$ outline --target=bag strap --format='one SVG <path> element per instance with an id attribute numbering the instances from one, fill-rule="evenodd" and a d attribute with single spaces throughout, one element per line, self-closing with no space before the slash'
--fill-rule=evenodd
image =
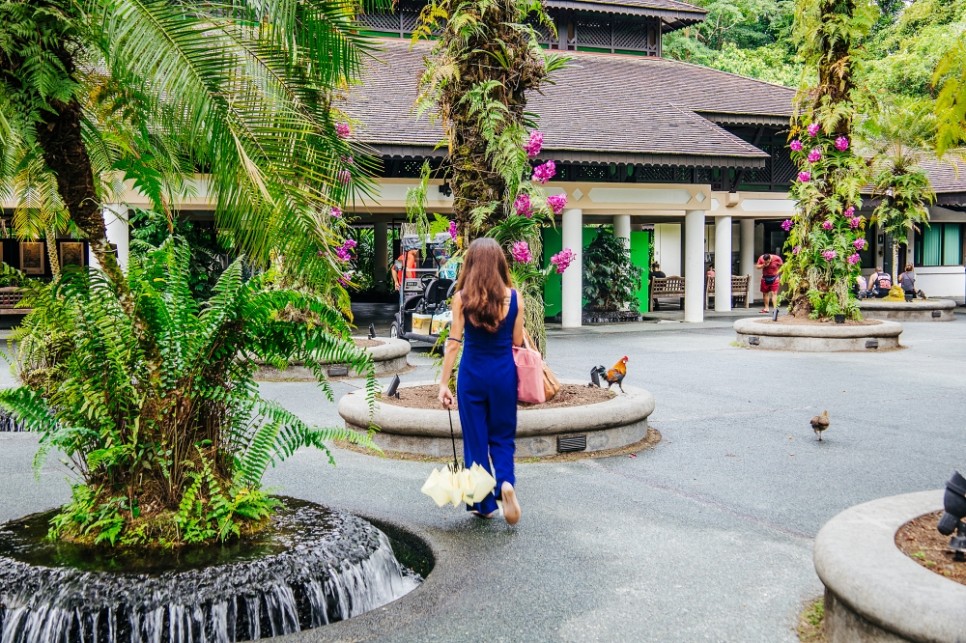
<path id="1" fill-rule="evenodd" d="M 530 335 L 528 330 L 524 327 L 523 333 L 524 347 L 530 350 L 537 350 L 535 347 L 535 343 Z"/>
<path id="2" fill-rule="evenodd" d="M 447 409 L 448 411 L 449 424 L 451 433 L 451 437 L 453 452 L 454 459 L 453 464 L 453 471 L 457 471 L 459 469 L 459 465 L 457 457 L 455 439 L 455 433 L 453 425 L 451 409 Z"/>

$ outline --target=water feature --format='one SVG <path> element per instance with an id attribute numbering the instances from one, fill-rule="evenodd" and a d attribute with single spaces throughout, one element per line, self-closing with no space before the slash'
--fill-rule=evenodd
<path id="1" fill-rule="evenodd" d="M 44 540 L 52 512 L 37 514 L 0 526 L 0 643 L 87 643 L 116 642 L 170 643 L 227 642 L 287 634 L 356 616 L 400 597 L 418 586 L 421 577 L 398 563 L 387 535 L 363 519 L 300 500 L 283 497 L 284 506 L 276 515 L 273 526 L 257 537 L 231 545 L 184 548 L 180 551 L 120 552 L 111 548 L 92 548 Z"/>

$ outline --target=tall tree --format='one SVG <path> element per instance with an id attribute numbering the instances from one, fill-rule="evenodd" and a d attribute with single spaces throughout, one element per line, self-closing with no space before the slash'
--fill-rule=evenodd
<path id="1" fill-rule="evenodd" d="M 863 230 L 866 221 L 856 213 L 861 204 L 860 192 L 868 177 L 865 161 L 854 154 L 852 140 L 856 93 L 853 70 L 861 43 L 871 29 L 877 16 L 877 8 L 871 0 L 799 0 L 796 8 L 795 34 L 800 56 L 817 71 L 818 83 L 799 90 L 795 115 L 792 120 L 791 142 L 792 156 L 800 171 L 790 190 L 797 203 L 797 212 L 784 225 L 790 233 L 782 279 L 787 288 L 790 314 L 797 316 L 828 317 L 839 313 L 855 318 L 859 315 L 852 291 L 859 268 L 859 252 L 865 245 Z"/>
<path id="2" fill-rule="evenodd" d="M 528 0 L 436 0 L 424 7 L 414 39 L 440 31 L 420 82 L 420 107 L 435 112 L 443 124 L 449 152 L 443 171 L 449 175 L 454 197 L 454 213 L 459 235 L 468 240 L 486 234 L 495 237 L 504 247 L 512 263 L 527 264 L 541 261 L 541 225 L 563 208 L 563 201 L 545 198 L 535 183 L 546 183 L 554 174 L 552 161 L 533 169 L 533 180 L 528 180 L 531 171 L 530 158 L 539 154 L 542 139 L 539 133 L 526 133 L 535 124 L 526 112 L 527 92 L 538 91 L 553 71 L 564 64 L 565 58 L 542 51 L 534 28 L 525 21 L 530 18 L 552 32 L 554 28 L 539 2 Z M 542 281 L 532 278 L 540 271 L 526 270 L 523 282 L 516 284 L 525 296 L 528 327 L 542 345 L 543 321 Z"/>

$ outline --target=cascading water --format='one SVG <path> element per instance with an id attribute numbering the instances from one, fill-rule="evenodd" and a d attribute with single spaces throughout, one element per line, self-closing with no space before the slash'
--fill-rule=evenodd
<path id="1" fill-rule="evenodd" d="M 51 514 L 38 514 L 0 527 L 0 643 L 99 643 L 103 642 L 160 643 L 219 643 L 287 634 L 349 618 L 385 604 L 413 590 L 422 578 L 400 565 L 385 534 L 362 519 L 299 500 L 283 499 L 285 507 L 277 513 L 274 526 L 256 540 L 224 547 L 207 547 L 173 553 L 153 552 L 143 557 L 119 556 L 112 550 L 96 550 L 42 540 Z"/>

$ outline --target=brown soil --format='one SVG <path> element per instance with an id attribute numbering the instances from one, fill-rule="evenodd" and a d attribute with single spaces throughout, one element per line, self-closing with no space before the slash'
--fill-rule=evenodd
<path id="1" fill-rule="evenodd" d="M 590 405 L 606 401 L 613 398 L 617 393 L 591 385 L 563 384 L 557 395 L 551 400 L 542 404 L 536 405 L 520 403 L 518 409 L 523 410 Z M 409 408 L 428 409 L 442 409 L 438 399 L 439 388 L 437 384 L 398 388 L 399 398 L 380 397 L 380 402 Z"/>
<path id="2" fill-rule="evenodd" d="M 953 560 L 953 554 L 947 550 L 950 538 L 939 533 L 936 528 L 942 511 L 923 515 L 903 525 L 897 532 L 895 540 L 898 548 L 905 554 L 924 567 L 953 581 L 966 585 L 966 561 L 958 562 Z"/>
<path id="3" fill-rule="evenodd" d="M 353 341 L 357 347 L 366 348 L 382 345 L 384 342 L 380 340 L 370 339 L 362 339 L 354 338 Z"/>
<path id="4" fill-rule="evenodd" d="M 789 325 L 800 325 L 811 326 L 828 325 L 832 326 L 836 325 L 833 319 L 818 319 L 802 318 L 785 315 L 780 315 L 776 322 L 772 322 L 770 317 L 763 314 L 759 319 L 773 323 Z M 881 322 L 877 320 L 847 320 L 841 325 L 850 326 L 871 326 L 880 324 Z"/>

